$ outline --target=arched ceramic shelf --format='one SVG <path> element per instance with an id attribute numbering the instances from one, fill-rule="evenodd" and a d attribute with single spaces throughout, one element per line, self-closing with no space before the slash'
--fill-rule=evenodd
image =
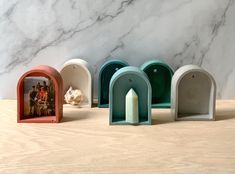
<path id="1" fill-rule="evenodd" d="M 98 85 L 98 107 L 103 108 L 108 108 L 109 106 L 109 84 L 112 77 L 115 72 L 124 67 L 129 66 L 128 63 L 122 60 L 114 59 L 113 59 L 104 63 L 101 67 L 99 72 Z"/>
<path id="2" fill-rule="evenodd" d="M 185 65 L 177 70 L 174 75 L 172 79 L 172 88 L 171 92 L 172 108 L 172 113 L 176 120 L 214 120 L 215 107 L 216 93 L 216 84 L 213 78 L 208 72 L 201 68 L 195 65 Z"/>
<path id="3" fill-rule="evenodd" d="M 62 103 L 63 103 L 62 93 L 63 85 L 63 81 L 58 71 L 50 66 L 43 65 L 34 67 L 30 70 L 21 76 L 18 82 L 17 89 L 17 123 L 58 123 L 62 119 L 63 109 Z M 43 96 L 38 93 L 45 90 L 47 92 L 42 92 Z M 41 85 L 45 82 L 45 86 Z M 44 97 L 45 101 L 40 97 Z M 32 93 L 30 92 L 35 91 Z"/>
<path id="4" fill-rule="evenodd" d="M 152 92 L 151 85 L 148 79 L 148 78 L 144 72 L 138 68 L 130 66 L 121 69 L 116 72 L 113 76 L 110 82 L 110 124 L 129 124 L 126 122 L 125 111 L 125 97 L 128 92 L 131 88 L 135 91 L 138 96 L 138 100 L 139 120 L 139 124 L 151 124 L 151 104 Z"/>
<path id="5" fill-rule="evenodd" d="M 170 108 L 171 106 L 171 100 L 170 96 L 171 92 L 171 82 L 173 74 L 173 71 L 170 66 L 166 64 L 159 60 L 152 60 L 145 62 L 140 68 L 146 73 L 148 77 L 152 87 L 152 108 Z"/>
<path id="6" fill-rule="evenodd" d="M 86 61 L 81 59 L 71 59 L 63 64 L 63 66 L 60 72 L 61 75 L 63 79 L 64 83 L 63 95 L 65 95 L 65 94 L 71 85 L 74 89 L 80 89 L 83 95 L 83 100 L 79 106 L 80 107 L 92 107 L 93 99 L 92 84 L 93 78 L 93 74 L 92 69 Z M 64 101 L 64 106 L 72 106 L 68 104 L 67 103 L 66 105 Z"/>

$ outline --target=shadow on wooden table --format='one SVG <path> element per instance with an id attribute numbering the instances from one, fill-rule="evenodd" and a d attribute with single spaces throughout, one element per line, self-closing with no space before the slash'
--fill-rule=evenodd
<path id="1" fill-rule="evenodd" d="M 235 101 L 233 100 L 217 100 L 216 103 L 216 113 L 215 120 L 217 121 L 224 120 L 235 119 Z"/>
<path id="2" fill-rule="evenodd" d="M 171 115 L 171 110 L 169 109 L 152 109 L 152 125 L 163 124 L 165 124 L 174 122 L 174 120 L 172 116 Z"/>
<path id="3" fill-rule="evenodd" d="M 215 120 L 218 121 L 222 120 L 235 119 L 235 107 L 233 108 L 220 108 L 216 110 L 216 113 Z"/>
<path id="4" fill-rule="evenodd" d="M 170 109 L 153 109 L 152 112 L 152 125 L 159 124 L 165 124 L 174 122 L 174 118 L 171 116 L 171 112 Z M 216 109 L 215 121 L 227 120 L 231 119 L 235 119 L 235 106 L 233 107 L 230 106 L 232 105 L 223 105 L 223 107 L 219 106 Z"/>
<path id="5" fill-rule="evenodd" d="M 90 117 L 90 114 L 86 111 L 75 109 L 73 110 L 64 110 L 63 114 L 63 118 L 61 122 L 68 122 L 87 119 Z"/>

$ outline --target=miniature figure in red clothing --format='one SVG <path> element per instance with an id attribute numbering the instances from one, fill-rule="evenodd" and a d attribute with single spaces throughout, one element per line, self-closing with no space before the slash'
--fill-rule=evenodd
<path id="1" fill-rule="evenodd" d="M 37 99 L 38 99 L 37 106 L 37 115 L 41 116 L 42 115 L 48 115 L 47 108 L 48 110 L 48 90 L 47 92 L 46 88 L 42 87 L 41 88 L 40 92 L 38 92 Z"/>

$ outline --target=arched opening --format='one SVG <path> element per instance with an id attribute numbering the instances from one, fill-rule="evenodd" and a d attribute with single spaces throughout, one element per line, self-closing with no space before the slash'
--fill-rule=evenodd
<path id="1" fill-rule="evenodd" d="M 116 60 L 116 59 L 114 60 L 110 60 L 105 63 L 100 69 L 98 83 L 99 83 L 98 88 L 98 106 L 102 108 L 106 108 L 109 107 L 109 84 L 112 77 L 114 73 L 118 71 L 120 69 L 126 66 L 128 66 L 128 62 L 127 64 L 126 62 L 121 60 Z"/>
<path id="2" fill-rule="evenodd" d="M 149 61 L 142 65 L 141 68 L 147 75 L 149 79 L 152 89 L 152 107 L 155 108 L 170 108 L 171 104 L 171 96 L 170 98 L 171 90 L 171 82 L 173 74 L 173 70 L 166 64 L 162 63 L 163 62 L 152 60 L 154 61 Z"/>
<path id="3" fill-rule="evenodd" d="M 185 117 L 191 115 L 199 117 L 201 116 L 208 115 L 209 113 L 210 94 L 211 88 L 211 83 L 209 78 L 204 74 L 200 72 L 190 72 L 184 76 L 180 81 L 178 89 L 178 103 L 179 101 L 178 110 L 178 117 Z"/>
<path id="4" fill-rule="evenodd" d="M 138 96 L 138 100 L 139 120 L 139 124 L 151 124 L 151 86 L 144 72 L 135 67 L 126 67 L 122 69 L 115 73 L 111 80 L 110 85 L 110 124 L 129 124 L 126 122 L 125 107 L 125 98 L 129 90 L 132 89 L 135 91 Z"/>
<path id="5" fill-rule="evenodd" d="M 176 83 L 176 101 L 174 102 L 177 108 L 175 109 L 176 113 L 175 114 L 177 120 L 209 120 L 214 119 L 215 96 L 215 84 L 214 80 L 211 75 L 202 69 L 194 66 L 193 65 L 192 69 L 185 69 L 185 71 L 181 71 L 181 74 L 178 74 L 178 79 Z"/>
<path id="6" fill-rule="evenodd" d="M 74 89 L 76 89 L 81 90 L 83 98 L 83 99 L 79 105 L 79 107 L 92 107 L 92 75 L 91 68 L 89 67 L 87 62 L 81 59 L 72 59 L 68 61 L 64 64 L 64 65 L 60 72 L 64 82 L 63 95 L 65 95 L 68 90 L 70 87 L 70 86 Z M 64 100 L 64 102 L 65 106 L 69 106 L 69 104 L 66 104 Z"/>
<path id="7" fill-rule="evenodd" d="M 47 66 L 39 66 L 33 68 L 22 76 L 18 82 L 17 91 L 18 113 L 18 117 L 17 121 L 20 122 L 31 123 L 29 122 L 38 123 L 52 123 L 61 121 L 63 111 L 62 104 L 62 83 L 63 85 L 62 79 L 60 75 L 54 68 Z"/>

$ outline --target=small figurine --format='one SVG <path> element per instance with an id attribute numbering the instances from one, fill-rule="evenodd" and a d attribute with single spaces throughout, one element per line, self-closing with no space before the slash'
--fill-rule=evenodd
<path id="1" fill-rule="evenodd" d="M 68 90 L 64 96 L 65 102 L 72 105 L 79 105 L 83 100 L 83 95 L 81 91 L 82 90 L 77 89 L 73 89 L 71 85 Z"/>

